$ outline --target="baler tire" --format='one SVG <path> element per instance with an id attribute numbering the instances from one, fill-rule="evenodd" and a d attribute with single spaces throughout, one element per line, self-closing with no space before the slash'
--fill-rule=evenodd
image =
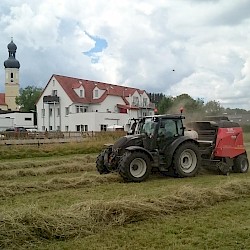
<path id="1" fill-rule="evenodd" d="M 238 173 L 247 173 L 249 168 L 249 162 L 247 156 L 244 154 L 237 156 L 234 160 L 233 172 Z"/>
<path id="2" fill-rule="evenodd" d="M 104 164 L 104 158 L 106 153 L 107 155 L 108 151 L 106 149 L 102 151 L 98 156 L 96 160 L 96 167 L 99 173 L 102 174 L 106 174 L 110 173 L 110 172 Z"/>
<path id="3" fill-rule="evenodd" d="M 200 168 L 201 162 L 201 156 L 198 147 L 195 143 L 190 142 L 186 142 L 179 146 L 176 150 L 173 156 L 173 163 L 172 165 L 174 176 L 179 177 L 191 177 L 195 176 L 198 172 Z"/>
<path id="4" fill-rule="evenodd" d="M 147 179 L 149 176 L 151 172 L 151 163 L 149 158 L 145 153 L 136 151 L 130 152 L 129 151 L 124 153 L 119 162 L 118 169 L 118 171 L 122 178 L 127 182 L 141 182 Z"/>

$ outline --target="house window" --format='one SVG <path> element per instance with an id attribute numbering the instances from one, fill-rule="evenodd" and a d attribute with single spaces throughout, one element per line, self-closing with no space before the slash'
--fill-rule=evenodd
<path id="1" fill-rule="evenodd" d="M 94 93 L 95 95 L 94 94 L 95 98 L 98 98 L 98 90 L 96 89 Z"/>
<path id="2" fill-rule="evenodd" d="M 88 131 L 88 125 L 80 125 L 81 131 L 85 132 Z"/>
<path id="3" fill-rule="evenodd" d="M 102 124 L 100 125 L 101 131 L 106 131 L 107 129 L 107 125 L 106 124 Z"/>
<path id="4" fill-rule="evenodd" d="M 54 87 L 55 85 L 55 80 L 52 81 L 53 85 Z"/>
<path id="5" fill-rule="evenodd" d="M 41 110 L 42 116 L 43 117 L 45 117 L 45 109 L 43 109 Z"/>
<path id="6" fill-rule="evenodd" d="M 147 98 L 143 98 L 143 107 L 146 107 L 147 105 Z"/>
<path id="7" fill-rule="evenodd" d="M 87 112 L 87 108 L 84 108 L 84 112 Z"/>
<path id="8" fill-rule="evenodd" d="M 76 131 L 80 132 L 81 130 L 81 126 L 80 125 L 76 125 Z"/>
<path id="9" fill-rule="evenodd" d="M 88 125 L 84 125 L 80 124 L 82 125 L 76 125 L 76 131 L 80 132 L 84 132 L 88 131 Z"/>
<path id="10" fill-rule="evenodd" d="M 76 106 L 76 113 L 79 113 L 80 109 L 80 108 L 77 104 Z"/>
<path id="11" fill-rule="evenodd" d="M 80 97 L 83 97 L 83 90 L 80 90 Z"/>
<path id="12" fill-rule="evenodd" d="M 57 108 L 57 116 L 60 116 L 60 108 Z"/>
<path id="13" fill-rule="evenodd" d="M 139 99 L 136 95 L 134 98 L 133 96 L 133 101 L 132 105 L 137 106 L 139 106 Z"/>
<path id="14" fill-rule="evenodd" d="M 49 126 L 49 130 L 52 131 L 53 127 L 52 129 L 52 126 Z"/>
<path id="15" fill-rule="evenodd" d="M 69 107 L 65 107 L 65 115 L 69 115 Z"/>
<path id="16" fill-rule="evenodd" d="M 31 121 L 33 119 L 29 117 L 27 117 L 23 120 L 27 121 Z"/>
<path id="17" fill-rule="evenodd" d="M 15 77 L 14 76 L 12 72 L 11 73 L 11 78 Z"/>
<path id="18" fill-rule="evenodd" d="M 49 111 L 49 115 L 52 116 L 52 108 L 50 108 Z"/>
<path id="19" fill-rule="evenodd" d="M 76 105 L 76 113 L 83 113 L 84 111 L 84 106 Z"/>
<path id="20" fill-rule="evenodd" d="M 52 90 L 52 96 L 57 96 L 57 90 Z"/>
<path id="21" fill-rule="evenodd" d="M 65 131 L 69 132 L 67 131 L 69 131 L 69 126 L 65 126 Z"/>

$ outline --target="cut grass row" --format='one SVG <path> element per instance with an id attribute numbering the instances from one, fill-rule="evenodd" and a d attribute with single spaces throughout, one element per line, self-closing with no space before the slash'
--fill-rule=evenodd
<path id="1" fill-rule="evenodd" d="M 41 169 L 43 170 L 37 169 L 36 170 L 30 169 L 22 169 L 14 171 L 10 171 L 2 173 L 0 171 L 0 180 L 14 180 L 21 177 L 34 176 L 42 176 L 60 174 L 65 173 L 69 173 L 86 172 L 93 171 L 96 169 L 94 163 L 83 164 L 75 163 L 70 163 L 66 164 L 62 164 L 58 166 L 52 166 Z"/>
<path id="2" fill-rule="evenodd" d="M 41 157 L 37 158 L 27 159 L 5 160 L 1 160 L 0 165 L 0 171 L 19 169 L 34 169 L 47 167 L 58 166 L 63 164 L 72 163 L 84 164 L 93 163 L 97 160 L 96 159 L 97 154 L 83 154 L 79 155 L 73 154 L 73 156 L 71 155 L 62 156 L 42 158 Z"/>
<path id="3" fill-rule="evenodd" d="M 28 208 L 20 212 L 16 211 L 11 214 L 1 214 L 1 223 L 5 225 L 0 228 L 0 247 L 5 248 L 10 247 L 18 249 L 24 246 L 33 248 L 37 243 L 44 243 L 54 241 L 70 240 L 76 237 L 85 237 L 109 230 L 115 227 L 119 227 L 142 221 L 147 221 L 151 219 L 162 218 L 165 216 L 179 215 L 185 211 L 189 213 L 203 208 L 208 208 L 212 206 L 217 206 L 218 203 L 250 197 L 250 180 L 241 180 L 228 183 L 211 188 L 197 188 L 189 186 L 178 188 L 172 193 L 163 197 L 150 199 L 140 198 L 123 199 L 110 201 L 87 201 L 76 204 L 68 208 L 55 211 L 42 211 L 37 208 Z"/>
<path id="4" fill-rule="evenodd" d="M 95 174 L 88 174 L 86 173 L 80 176 L 82 177 L 70 178 L 64 178 L 56 177 L 51 179 L 47 181 L 38 182 L 24 183 L 14 183 L 8 184 L 4 183 L 0 183 L 0 199 L 6 199 L 13 196 L 18 195 L 39 192 L 44 192 L 60 190 L 72 188 L 77 189 L 85 187 L 89 187 L 99 185 L 103 183 L 119 182 L 122 179 L 117 175 L 110 175 L 102 176 Z"/>

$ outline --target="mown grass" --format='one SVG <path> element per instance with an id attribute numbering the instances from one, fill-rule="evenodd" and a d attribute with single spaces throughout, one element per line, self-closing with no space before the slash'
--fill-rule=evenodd
<path id="1" fill-rule="evenodd" d="M 73 153 L 65 156 L 53 156 L 33 158 L 2 160 L 0 166 L 0 249 L 7 249 L 169 249 L 246 249 L 250 244 L 250 218 L 249 214 L 250 204 L 250 174 L 232 174 L 228 176 L 220 175 L 214 172 L 204 172 L 193 178 L 186 178 L 176 179 L 155 174 L 150 177 L 148 181 L 140 183 L 124 183 L 121 177 L 115 173 L 107 175 L 99 175 L 94 167 L 97 154 L 77 154 Z M 249 153 L 250 147 L 246 146 Z M 96 144 L 92 141 L 92 145 Z"/>
<path id="2" fill-rule="evenodd" d="M 52 212 L 48 211 L 44 212 L 36 208 L 31 208 L 1 216 L 1 221 L 5 226 L 0 228 L 0 243 L 2 247 L 7 247 L 11 246 L 19 249 L 29 242 L 28 246 L 34 247 L 33 244 L 37 244 L 49 240 L 66 240 L 78 237 L 86 237 L 114 227 L 119 227 L 130 224 L 151 219 L 161 218 L 171 215 L 177 215 L 180 213 L 194 211 L 201 208 L 213 206 L 221 202 L 250 197 L 250 180 L 246 181 L 236 181 L 211 188 L 203 188 L 197 189 L 188 185 L 184 188 L 179 188 L 174 192 L 163 197 L 151 199 L 136 198 L 115 200 L 111 201 L 98 201 L 92 202 L 86 201 L 75 205 L 68 208 Z"/>
<path id="3" fill-rule="evenodd" d="M 111 228 L 103 231 L 101 230 L 96 234 L 65 241 L 58 241 L 54 240 L 49 243 L 44 242 L 38 249 L 77 249 L 81 250 L 106 249 L 112 250 L 121 249 L 133 249 L 137 250 L 144 249 L 184 250 L 217 249 L 224 250 L 249 249 L 250 242 L 249 231 L 250 219 L 249 215 L 250 203 L 249 197 L 244 199 L 236 200 L 218 203 L 214 206 L 198 209 L 200 210 L 186 210 L 177 214 L 170 215 L 130 224 L 123 226 Z"/>

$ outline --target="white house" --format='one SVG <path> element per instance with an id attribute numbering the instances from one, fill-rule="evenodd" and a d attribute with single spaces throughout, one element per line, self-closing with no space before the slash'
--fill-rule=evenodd
<path id="1" fill-rule="evenodd" d="M 105 83 L 64 76 L 58 75 L 52 75 L 36 105 L 37 107 L 37 125 L 39 131 L 51 131 L 55 130 L 66 131 L 99 131 L 106 130 L 107 126 L 118 125 L 124 126 L 128 122 L 129 118 L 136 118 L 154 114 L 154 104 L 150 103 L 150 100 L 147 94 L 144 90 Z"/>

